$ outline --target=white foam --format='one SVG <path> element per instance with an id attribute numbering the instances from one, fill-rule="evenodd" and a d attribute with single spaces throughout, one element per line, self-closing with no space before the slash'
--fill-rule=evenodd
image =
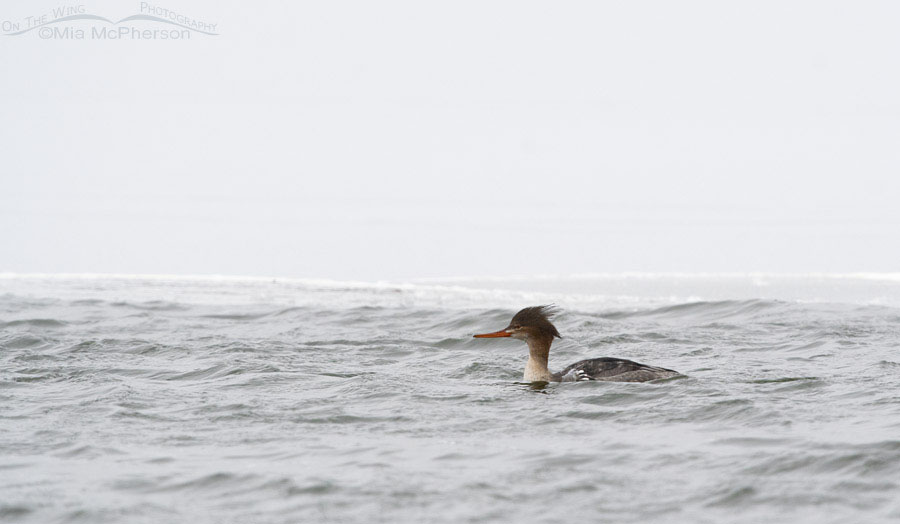
<path id="1" fill-rule="evenodd" d="M 94 298 L 110 300 L 164 300 L 197 303 L 267 303 L 335 307 L 381 306 L 402 307 L 412 306 L 457 309 L 513 308 L 542 303 L 554 303 L 565 309 L 591 311 L 619 308 L 631 309 L 710 300 L 774 299 L 802 302 L 835 302 L 900 306 L 900 273 L 816 273 L 794 274 L 764 273 L 602 273 L 555 275 L 430 278 L 404 282 L 377 281 L 373 282 L 265 276 L 72 273 L 20 273 L 0 272 L 0 292 L 37 297 L 68 298 Z"/>

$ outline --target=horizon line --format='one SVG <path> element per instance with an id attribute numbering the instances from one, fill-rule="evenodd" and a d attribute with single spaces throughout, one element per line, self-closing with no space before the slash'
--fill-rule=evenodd
<path id="1" fill-rule="evenodd" d="M 588 272 L 561 274 L 546 274 L 478 275 L 427 277 L 412 277 L 400 279 L 345 279 L 326 277 L 305 277 L 266 275 L 249 275 L 210 273 L 172 273 L 66 272 L 28 272 L 0 271 L 0 279 L 6 280 L 23 279 L 86 279 L 206 281 L 287 282 L 352 285 L 388 285 L 467 282 L 465 281 L 485 281 L 494 282 L 539 280 L 544 281 L 555 280 L 654 279 L 757 279 L 762 278 L 875 280 L 900 282 L 900 272 L 875 272 L 867 271 L 845 272 L 767 272 L 763 271 L 729 272 L 629 271 L 615 272 Z"/>

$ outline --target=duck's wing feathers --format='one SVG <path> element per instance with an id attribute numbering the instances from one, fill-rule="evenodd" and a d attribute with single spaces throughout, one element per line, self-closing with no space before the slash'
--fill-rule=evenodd
<path id="1" fill-rule="evenodd" d="M 673 370 L 653 366 L 649 366 L 625 359 L 605 357 L 579 361 L 567 367 L 558 373 L 554 374 L 555 379 L 561 381 L 581 381 L 588 380 L 634 382 L 642 382 L 675 376 L 680 374 Z"/>

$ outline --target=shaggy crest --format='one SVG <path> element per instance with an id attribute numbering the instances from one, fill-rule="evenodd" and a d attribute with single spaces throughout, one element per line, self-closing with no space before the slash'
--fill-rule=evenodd
<path id="1" fill-rule="evenodd" d="M 557 312 L 557 309 L 552 305 L 542 305 L 540 306 L 526 307 L 515 314 L 510 323 L 510 327 L 514 327 L 519 326 L 527 328 L 533 328 L 541 334 L 547 336 L 562 338 L 555 326 L 550 321 Z"/>

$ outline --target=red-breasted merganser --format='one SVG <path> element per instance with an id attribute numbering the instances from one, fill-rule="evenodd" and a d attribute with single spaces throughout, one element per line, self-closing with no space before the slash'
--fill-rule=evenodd
<path id="1" fill-rule="evenodd" d="M 570 365 L 557 373 L 551 373 L 548 368 L 549 351 L 554 337 L 562 338 L 557 329 L 550 321 L 555 311 L 551 306 L 537 306 L 525 308 L 516 313 L 507 327 L 497 332 L 473 335 L 477 338 L 510 337 L 525 341 L 529 348 L 529 355 L 524 374 L 524 382 L 559 382 L 592 380 L 603 381 L 640 382 L 673 377 L 681 374 L 673 370 L 646 365 L 624 359 L 606 357 L 583 360 Z"/>

